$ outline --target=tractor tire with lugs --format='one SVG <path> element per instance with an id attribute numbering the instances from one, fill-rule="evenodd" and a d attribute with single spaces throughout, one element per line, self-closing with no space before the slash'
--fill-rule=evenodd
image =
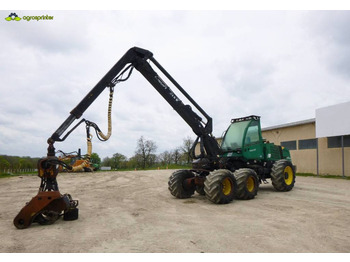
<path id="1" fill-rule="evenodd" d="M 237 185 L 235 178 L 231 171 L 224 169 L 220 169 L 212 172 L 206 177 L 204 184 L 204 188 L 205 194 L 208 199 L 214 203 L 219 204 L 226 204 L 231 202 L 235 198 Z"/>
<path id="2" fill-rule="evenodd" d="M 194 193 L 196 188 L 194 187 L 184 187 L 184 181 L 187 179 L 192 178 L 195 176 L 194 175 L 191 171 L 187 170 L 178 170 L 173 173 L 169 178 L 168 183 L 168 188 L 171 194 L 177 198 L 182 199 L 186 198 L 190 198 Z"/>
<path id="3" fill-rule="evenodd" d="M 295 181 L 295 171 L 293 166 L 291 162 L 287 160 L 279 160 L 274 163 L 274 164 L 272 168 L 271 175 L 272 184 L 277 191 L 290 191 L 294 187 Z"/>
<path id="4" fill-rule="evenodd" d="M 257 194 L 259 186 L 259 182 L 258 177 L 255 171 L 251 169 L 247 168 L 242 168 L 235 171 L 234 174 L 237 184 L 237 191 L 236 196 L 238 199 L 245 200 L 253 199 Z"/>

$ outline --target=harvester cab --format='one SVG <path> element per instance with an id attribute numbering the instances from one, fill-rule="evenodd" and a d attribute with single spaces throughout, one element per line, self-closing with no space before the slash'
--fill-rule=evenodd
<path id="1" fill-rule="evenodd" d="M 289 150 L 273 144 L 266 141 L 262 136 L 260 121 L 260 117 L 258 116 L 252 115 L 247 117 L 232 119 L 231 124 L 226 131 L 221 144 L 222 153 L 222 157 L 226 158 L 233 157 L 239 158 L 243 161 L 247 161 L 252 160 L 256 162 L 259 161 L 275 161 L 281 159 L 291 160 Z"/>
<path id="2" fill-rule="evenodd" d="M 224 152 L 223 157 L 230 157 L 234 156 L 238 157 L 242 157 L 246 159 L 263 159 L 263 145 L 262 147 L 263 140 L 261 134 L 260 117 L 256 116 L 248 116 L 250 117 L 239 118 L 231 120 L 231 124 L 226 131 L 221 144 L 221 148 Z"/>

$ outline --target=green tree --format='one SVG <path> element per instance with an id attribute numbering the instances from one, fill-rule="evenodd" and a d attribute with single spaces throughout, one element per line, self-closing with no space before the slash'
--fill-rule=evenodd
<path id="1" fill-rule="evenodd" d="M 174 163 L 177 164 L 180 162 L 181 156 L 181 149 L 179 147 L 175 148 L 172 152 L 172 158 Z"/>
<path id="2" fill-rule="evenodd" d="M 164 153 L 159 154 L 158 159 L 159 162 L 163 165 L 167 165 L 172 163 L 172 157 L 173 159 L 172 152 L 166 151 L 162 152 Z"/>
<path id="3" fill-rule="evenodd" d="M 110 166 L 114 169 L 118 169 L 125 168 L 127 167 L 127 162 L 128 160 L 126 156 L 122 154 L 118 153 L 114 153 L 112 159 L 111 158 L 112 165 Z"/>
<path id="4" fill-rule="evenodd" d="M 21 158 L 18 160 L 19 166 L 18 165 L 19 169 L 25 169 L 32 168 L 32 165 L 30 161 L 25 158 Z"/>
<path id="5" fill-rule="evenodd" d="M 192 160 L 192 158 L 190 153 L 192 146 L 194 142 L 194 140 L 193 140 L 189 137 L 188 137 L 183 140 L 183 144 L 181 148 L 181 149 L 183 153 L 187 163 L 188 165 Z"/>
<path id="6" fill-rule="evenodd" d="M 130 168 L 138 168 L 142 166 L 142 157 L 139 155 L 137 154 L 132 157 L 131 157 L 127 163 L 127 167 Z"/>
<path id="7" fill-rule="evenodd" d="M 141 168 L 145 169 L 147 165 L 148 166 L 150 166 L 155 163 L 155 158 L 156 158 L 154 154 L 156 152 L 157 148 L 157 146 L 155 142 L 151 140 L 145 140 L 145 139 L 142 135 L 139 140 L 137 142 L 137 147 L 135 153 L 135 155 L 137 155 L 141 157 Z"/>
<path id="8" fill-rule="evenodd" d="M 10 163 L 2 156 L 0 156 L 0 170 L 8 169 L 10 167 Z"/>
<path id="9" fill-rule="evenodd" d="M 106 158 L 103 158 L 102 162 L 102 166 L 111 167 L 112 165 L 112 159 L 108 157 L 104 157 Z"/>
<path id="10" fill-rule="evenodd" d="M 22 157 L 16 156 L 14 156 L 0 155 L 0 169 L 32 169 L 37 167 L 37 165 L 39 158 L 34 158 L 27 156 Z"/>
<path id="11" fill-rule="evenodd" d="M 96 164 L 100 165 L 101 163 L 101 159 L 97 153 L 92 153 L 90 159 L 93 164 Z"/>
<path id="12" fill-rule="evenodd" d="M 15 156 L 9 156 L 8 155 L 7 160 L 10 164 L 10 168 L 13 169 L 19 169 L 20 167 L 19 159 L 20 159 L 19 157 Z"/>
<path id="13" fill-rule="evenodd" d="M 98 170 L 101 164 L 101 159 L 97 153 L 92 153 L 90 159 L 91 162 Z"/>

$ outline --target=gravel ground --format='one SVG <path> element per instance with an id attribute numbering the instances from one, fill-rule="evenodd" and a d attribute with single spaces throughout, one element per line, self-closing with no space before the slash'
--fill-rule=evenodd
<path id="1" fill-rule="evenodd" d="M 167 190 L 167 181 L 173 170 L 153 171 L 106 172 L 69 174 L 59 174 L 58 181 L 61 193 L 70 193 L 74 199 L 79 199 L 79 219 L 74 221 L 64 221 L 60 219 L 52 225 L 42 226 L 35 223 L 25 230 L 19 230 L 14 227 L 13 220 L 24 204 L 37 194 L 40 180 L 37 176 L 26 176 L 0 179 L 1 200 L 0 227 L 1 240 L 0 253 L 40 253 L 47 252 L 78 253 L 82 252 L 145 253 L 157 252 L 164 253 L 210 252 L 221 253 L 266 253 L 307 253 L 348 253 L 350 249 L 350 181 L 341 179 L 328 179 L 312 177 L 297 177 L 294 189 L 289 192 L 276 192 L 271 184 L 262 184 L 255 199 L 246 201 L 236 200 L 226 205 L 214 205 L 203 196 L 196 194 L 190 199 L 175 199 Z"/>

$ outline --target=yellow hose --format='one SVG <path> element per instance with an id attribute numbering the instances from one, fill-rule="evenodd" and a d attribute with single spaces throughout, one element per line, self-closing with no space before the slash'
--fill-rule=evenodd
<path id="1" fill-rule="evenodd" d="M 91 140 L 92 136 L 91 134 L 89 138 L 87 138 L 87 156 L 83 163 L 77 166 L 73 166 L 72 172 L 80 172 L 84 171 L 84 167 L 86 167 L 90 165 L 90 161 L 92 152 L 92 145 Z M 110 138 L 112 131 L 112 123 L 111 116 L 113 97 L 113 93 L 114 93 L 112 89 L 110 89 L 109 101 L 108 108 L 108 130 L 107 135 L 103 134 L 101 131 L 99 132 L 98 133 L 100 137 L 106 141 L 107 140 Z"/>
<path id="2" fill-rule="evenodd" d="M 111 89 L 109 98 L 108 113 L 108 131 L 107 135 L 105 135 L 101 132 L 103 131 L 98 132 L 99 136 L 105 140 L 105 141 L 109 139 L 111 135 L 112 131 L 112 125 L 111 114 L 113 98 L 113 92 Z"/>

